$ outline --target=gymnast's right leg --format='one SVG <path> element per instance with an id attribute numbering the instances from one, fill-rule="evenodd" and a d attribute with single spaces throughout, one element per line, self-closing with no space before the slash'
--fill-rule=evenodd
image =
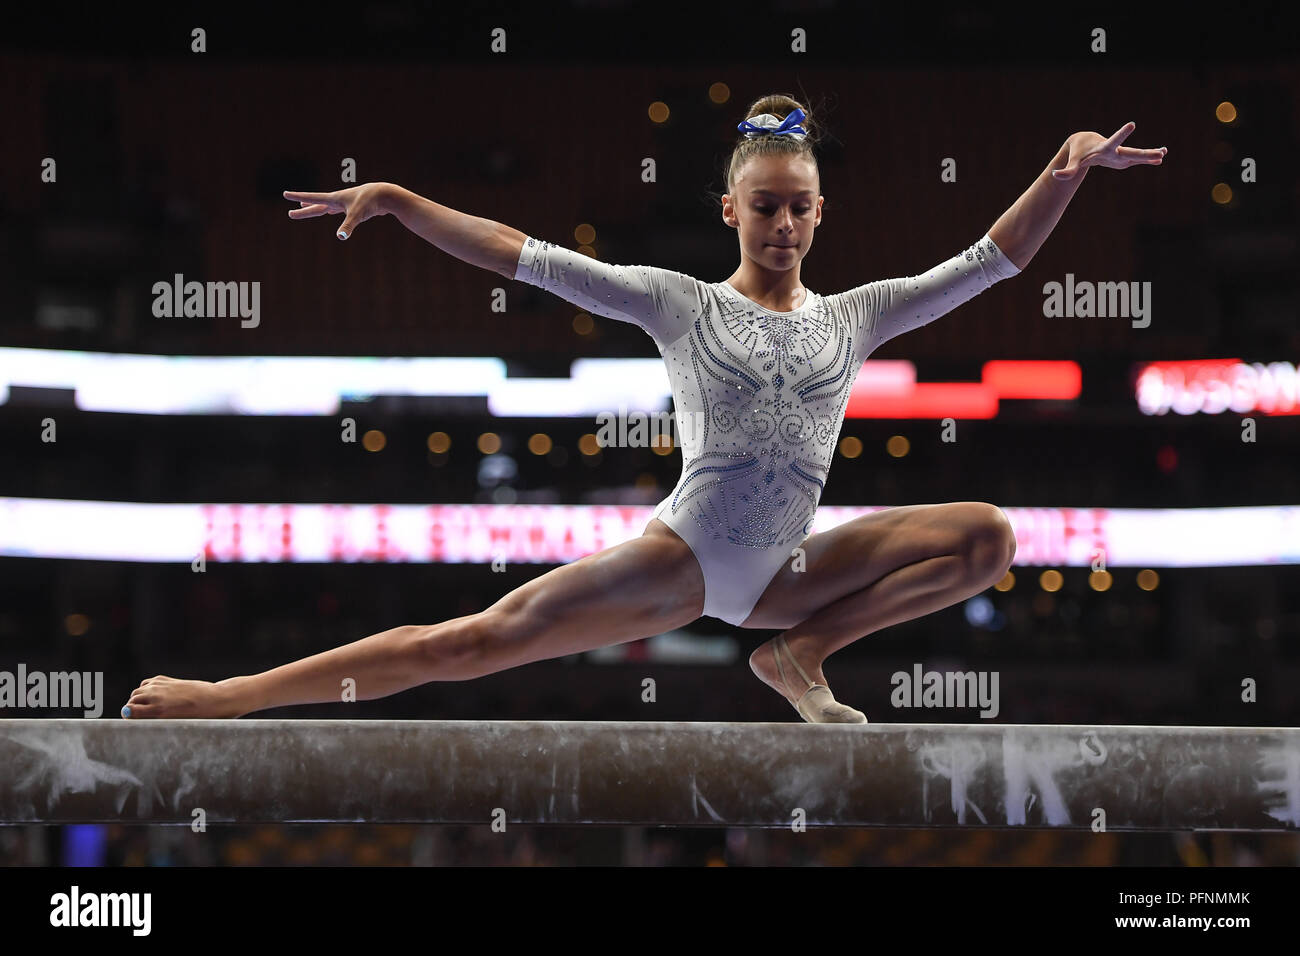
<path id="1" fill-rule="evenodd" d="M 176 679 L 164 676 L 150 677 L 134 690 L 122 715 L 131 718 L 230 718 L 275 707 L 342 701 L 346 680 L 355 681 L 355 699 L 376 699 L 433 681 L 464 681 L 524 664 L 653 636 L 694 621 L 703 613 L 704 583 L 698 563 L 684 540 L 653 519 L 645 535 L 557 568 L 517 588 L 483 611 L 436 624 L 402 626 L 257 674 L 212 682 Z"/>

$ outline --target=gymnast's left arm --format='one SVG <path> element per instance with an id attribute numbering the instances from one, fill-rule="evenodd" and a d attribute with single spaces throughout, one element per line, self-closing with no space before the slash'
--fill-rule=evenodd
<path id="1" fill-rule="evenodd" d="M 1129 121 L 1108 139 L 1095 132 L 1077 132 L 1068 137 L 1046 168 L 1031 185 L 988 231 L 988 236 L 1019 270 L 1025 269 L 1057 224 L 1090 167 L 1099 166 L 1120 169 L 1135 165 L 1161 165 L 1167 148 L 1149 149 L 1130 148 L 1122 145 L 1136 127 Z"/>
<path id="2" fill-rule="evenodd" d="M 1003 279 L 1014 276 L 1026 267 L 1057 223 L 1089 167 L 1098 165 L 1121 169 L 1136 164 L 1160 165 L 1166 149 L 1135 149 L 1121 146 L 1135 126 L 1129 122 L 1108 139 L 1090 131 L 1071 134 L 1036 180 L 976 243 L 926 272 L 910 277 L 875 281 L 830 297 L 853 325 L 858 354 L 864 357 L 893 337 L 934 321 Z"/>

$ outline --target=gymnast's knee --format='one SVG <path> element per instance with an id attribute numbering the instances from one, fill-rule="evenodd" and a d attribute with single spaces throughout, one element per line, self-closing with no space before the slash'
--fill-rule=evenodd
<path id="1" fill-rule="evenodd" d="M 1006 515 L 1000 508 L 988 503 L 973 503 L 964 536 L 966 563 L 971 574 L 982 581 L 995 582 L 1004 576 L 1013 563 L 1017 547 L 1014 529 Z"/>

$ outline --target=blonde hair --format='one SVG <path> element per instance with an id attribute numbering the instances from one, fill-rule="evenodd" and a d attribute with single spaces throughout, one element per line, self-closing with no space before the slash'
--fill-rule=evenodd
<path id="1" fill-rule="evenodd" d="M 820 137 L 810 110 L 788 94 L 771 94 L 760 98 L 752 103 L 740 119 L 745 120 L 760 114 L 772 114 L 783 120 L 796 109 L 802 109 L 806 116 L 798 125 L 807 132 L 807 136 L 787 135 L 766 135 L 750 138 L 738 132 L 738 139 L 724 167 L 723 181 L 728 192 L 734 191 L 737 175 L 753 157 L 768 155 L 785 155 L 806 158 L 821 176 L 813 148 Z"/>

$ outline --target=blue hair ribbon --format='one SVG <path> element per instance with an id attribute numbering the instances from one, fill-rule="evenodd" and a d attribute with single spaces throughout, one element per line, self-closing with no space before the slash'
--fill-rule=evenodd
<path id="1" fill-rule="evenodd" d="M 747 137 L 752 137 L 769 134 L 774 135 L 792 135 L 806 136 L 808 132 L 798 125 L 807 117 L 802 109 L 796 108 L 778 125 L 773 127 L 761 126 L 756 125 L 748 120 L 743 121 L 737 126 L 738 131 L 745 133 Z M 767 117 L 772 114 L 762 114 Z"/>

